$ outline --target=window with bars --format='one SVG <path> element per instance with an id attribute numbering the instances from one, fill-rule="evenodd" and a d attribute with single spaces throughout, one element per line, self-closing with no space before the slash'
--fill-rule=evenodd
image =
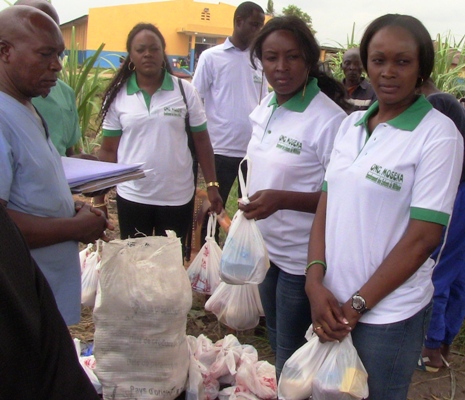
<path id="1" fill-rule="evenodd" d="M 210 21 L 210 12 L 208 8 L 204 8 L 202 12 L 201 13 L 201 20 L 206 21 Z"/>

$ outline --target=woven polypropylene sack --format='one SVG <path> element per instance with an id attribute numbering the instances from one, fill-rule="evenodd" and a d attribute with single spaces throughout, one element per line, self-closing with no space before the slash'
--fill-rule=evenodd
<path id="1" fill-rule="evenodd" d="M 189 367 L 189 356 L 186 334 L 187 314 L 192 306 L 192 293 L 189 280 L 183 265 L 180 240 L 175 237 L 156 237 L 149 237 L 112 241 L 104 245 L 100 270 L 99 290 L 94 311 L 95 332 L 94 339 L 95 344 L 96 374 L 102 384 L 104 399 L 174 399 L 184 391 Z"/>

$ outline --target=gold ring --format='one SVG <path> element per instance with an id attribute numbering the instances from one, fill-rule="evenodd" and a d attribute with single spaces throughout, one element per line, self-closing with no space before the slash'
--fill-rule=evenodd
<path id="1" fill-rule="evenodd" d="M 322 326 L 318 326 L 314 328 L 314 331 L 321 329 L 322 329 Z"/>

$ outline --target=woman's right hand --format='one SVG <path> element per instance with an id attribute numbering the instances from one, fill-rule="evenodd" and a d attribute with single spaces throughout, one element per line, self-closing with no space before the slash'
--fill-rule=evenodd
<path id="1" fill-rule="evenodd" d="M 346 318 L 344 316 L 342 309 L 334 295 L 321 283 L 308 284 L 307 281 L 306 290 L 310 302 L 313 330 L 319 337 L 321 342 L 334 341 L 341 341 L 350 333 L 351 329 Z"/>

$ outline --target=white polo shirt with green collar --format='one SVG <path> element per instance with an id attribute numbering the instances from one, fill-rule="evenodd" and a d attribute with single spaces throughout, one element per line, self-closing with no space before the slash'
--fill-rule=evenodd
<path id="1" fill-rule="evenodd" d="M 251 160 L 250 196 L 259 190 L 270 189 L 303 192 L 320 192 L 336 133 L 341 122 L 347 115 L 340 107 L 319 90 L 316 79 L 309 81 L 304 98 L 300 92 L 279 107 L 274 93 L 269 94 L 260 105 L 250 115 L 253 131 L 251 140 L 248 146 L 247 153 Z M 307 260 L 307 250 L 310 230 L 314 218 L 314 214 L 289 210 L 279 210 L 265 219 L 257 221 L 269 252 L 270 260 L 286 272 L 296 275 L 303 275 Z"/>
<path id="2" fill-rule="evenodd" d="M 344 303 L 370 278 L 404 234 L 410 219 L 415 219 L 447 225 L 453 205 L 461 171 L 463 152 L 463 141 L 453 122 L 435 109 L 422 95 L 418 100 L 399 116 L 389 121 L 379 124 L 369 136 L 367 126 L 370 116 L 377 111 L 378 103 L 373 104 L 366 112 L 354 112 L 342 123 L 335 141 L 323 189 L 327 190 L 328 198 L 326 218 L 326 258 L 328 269 L 323 283 L 334 293 L 339 302 Z M 434 262 L 429 258 L 414 275 L 362 317 L 361 322 L 383 324 L 401 321 L 413 316 L 430 302 L 433 292 L 431 278 Z"/>
<path id="3" fill-rule="evenodd" d="M 161 87 L 151 96 L 139 88 L 135 73 L 130 77 L 111 105 L 103 123 L 103 136 L 121 136 L 117 154 L 118 163 L 135 163 L 144 162 L 143 170 L 148 170 L 145 178 L 117 184 L 117 192 L 121 197 L 134 202 L 152 205 L 175 206 L 183 205 L 190 201 L 194 192 L 194 184 L 192 166 L 192 159 L 188 145 L 185 124 L 186 107 L 177 81 L 169 73 L 165 73 L 164 80 Z M 201 100 L 193 86 L 189 82 L 182 80 L 188 104 L 190 124 L 193 134 L 206 130 L 206 117 Z"/>

